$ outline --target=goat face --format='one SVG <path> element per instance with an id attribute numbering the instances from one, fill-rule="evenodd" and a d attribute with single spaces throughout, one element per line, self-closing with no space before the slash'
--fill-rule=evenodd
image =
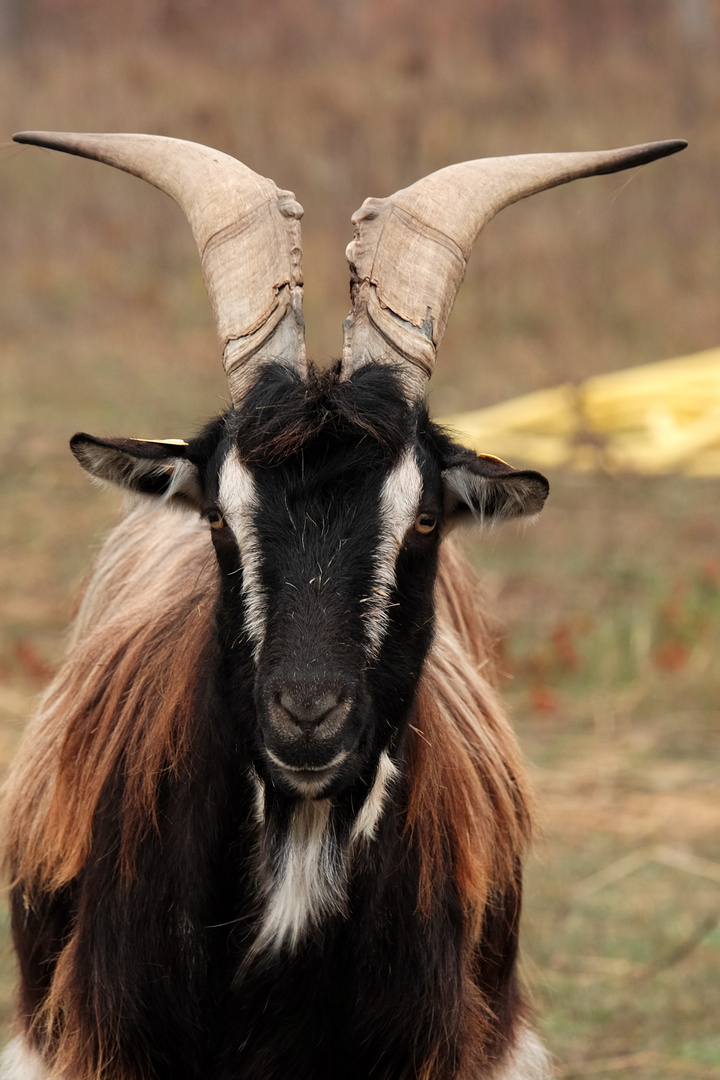
<path id="1" fill-rule="evenodd" d="M 368 367 L 341 381 L 337 370 L 303 380 L 280 365 L 266 365 L 246 399 L 187 443 L 171 444 L 75 436 L 72 447 L 81 464 L 97 477 L 200 513 L 208 520 L 222 582 L 217 624 L 230 690 L 228 697 L 244 720 L 258 775 L 287 794 L 314 798 L 372 782 L 382 750 L 392 746 L 410 707 L 433 630 L 433 592 L 439 540 L 461 518 L 491 521 L 540 511 L 548 484 L 538 473 L 516 471 L 495 459 L 483 458 L 457 445 L 429 420 L 424 405 L 409 405 L 392 368 Z M 241 703 L 250 697 L 254 705 L 250 718 Z"/>

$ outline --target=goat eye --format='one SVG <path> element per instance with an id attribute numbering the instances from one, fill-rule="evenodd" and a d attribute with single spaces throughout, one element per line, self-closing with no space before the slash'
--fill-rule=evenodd
<path id="1" fill-rule="evenodd" d="M 436 518 L 429 514 L 420 514 L 416 519 L 414 525 L 415 530 L 422 534 L 429 534 L 436 528 L 437 522 Z"/>
<path id="2" fill-rule="evenodd" d="M 212 529 L 218 530 L 224 527 L 225 522 L 223 516 L 219 510 L 211 510 L 206 514 L 206 518 Z"/>

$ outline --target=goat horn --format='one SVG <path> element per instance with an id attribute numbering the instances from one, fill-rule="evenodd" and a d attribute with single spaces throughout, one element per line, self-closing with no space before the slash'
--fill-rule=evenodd
<path id="1" fill-rule="evenodd" d="M 304 211 L 291 192 L 279 190 L 272 181 L 256 173 L 236 159 L 200 144 L 166 137 L 137 134 L 91 134 L 24 132 L 14 135 L 14 140 L 91 158 L 116 167 L 148 181 L 172 197 L 188 217 L 201 257 L 203 274 L 223 348 L 223 362 L 234 404 L 240 402 L 254 380 L 258 365 L 265 360 L 279 360 L 306 377 L 302 299 L 301 240 L 299 219 Z"/>
<path id="2" fill-rule="evenodd" d="M 407 396 L 412 400 L 422 396 L 458 290 L 464 278 L 467 261 L 479 230 L 502 208 L 529 195 L 586 176 L 618 171 L 675 153 L 688 145 L 682 140 L 673 140 L 608 151 L 538 154 L 476 160 L 449 166 L 384 199 L 368 198 L 352 217 L 356 233 L 346 252 L 351 270 L 352 311 L 344 323 L 343 377 L 369 363 L 393 363 L 403 372 Z"/>

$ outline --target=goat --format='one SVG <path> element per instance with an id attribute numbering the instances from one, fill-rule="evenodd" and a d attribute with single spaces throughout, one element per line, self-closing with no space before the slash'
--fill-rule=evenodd
<path id="1" fill-rule="evenodd" d="M 457 522 L 492 523 L 541 511 L 549 487 L 544 477 L 462 447 L 429 419 L 423 393 L 476 233 L 495 212 L 519 198 L 574 178 L 627 168 L 680 150 L 680 140 L 614 151 L 485 159 L 448 167 L 385 199 L 368 199 L 354 217 L 355 237 L 349 247 L 352 311 L 345 324 L 343 359 L 323 373 L 308 363 L 304 351 L 299 203 L 236 160 L 209 148 L 161 136 L 29 133 L 15 139 L 100 160 L 138 175 L 173 195 L 191 221 L 221 339 L 232 405 L 187 442 L 73 436 L 72 451 L 89 474 L 133 493 L 136 502 L 102 550 L 77 617 L 65 661 L 29 725 L 7 786 L 5 858 L 12 878 L 12 926 L 20 973 L 17 1034 L 6 1051 L 0 1074 L 6 1080 L 536 1080 L 549 1075 L 548 1058 L 533 1033 L 516 970 L 522 863 L 532 827 L 522 758 L 488 676 L 491 654 L 469 566 L 445 536 Z"/>

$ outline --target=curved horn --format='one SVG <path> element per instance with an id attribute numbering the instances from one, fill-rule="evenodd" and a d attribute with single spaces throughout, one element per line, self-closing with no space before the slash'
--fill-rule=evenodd
<path id="1" fill-rule="evenodd" d="M 301 241 L 299 220 L 303 211 L 292 192 L 279 190 L 274 183 L 228 155 L 196 143 L 164 137 L 139 134 L 91 134 L 23 132 L 14 136 L 15 141 L 51 148 L 98 160 L 145 179 L 172 197 L 188 217 L 201 257 L 203 274 L 223 348 L 223 361 L 234 404 L 240 401 L 256 376 L 257 366 L 266 360 L 280 360 L 306 376 L 302 298 Z"/>
<path id="2" fill-rule="evenodd" d="M 343 376 L 368 363 L 386 362 L 401 366 L 409 399 L 421 397 L 433 369 L 437 347 L 441 340 L 475 240 L 482 227 L 502 208 L 531 194 L 583 177 L 622 170 L 677 152 L 688 144 L 680 139 L 608 151 L 540 154 L 474 160 L 444 168 L 384 199 L 368 198 L 352 217 L 356 235 L 346 251 L 351 270 L 352 311 L 344 325 Z"/>

